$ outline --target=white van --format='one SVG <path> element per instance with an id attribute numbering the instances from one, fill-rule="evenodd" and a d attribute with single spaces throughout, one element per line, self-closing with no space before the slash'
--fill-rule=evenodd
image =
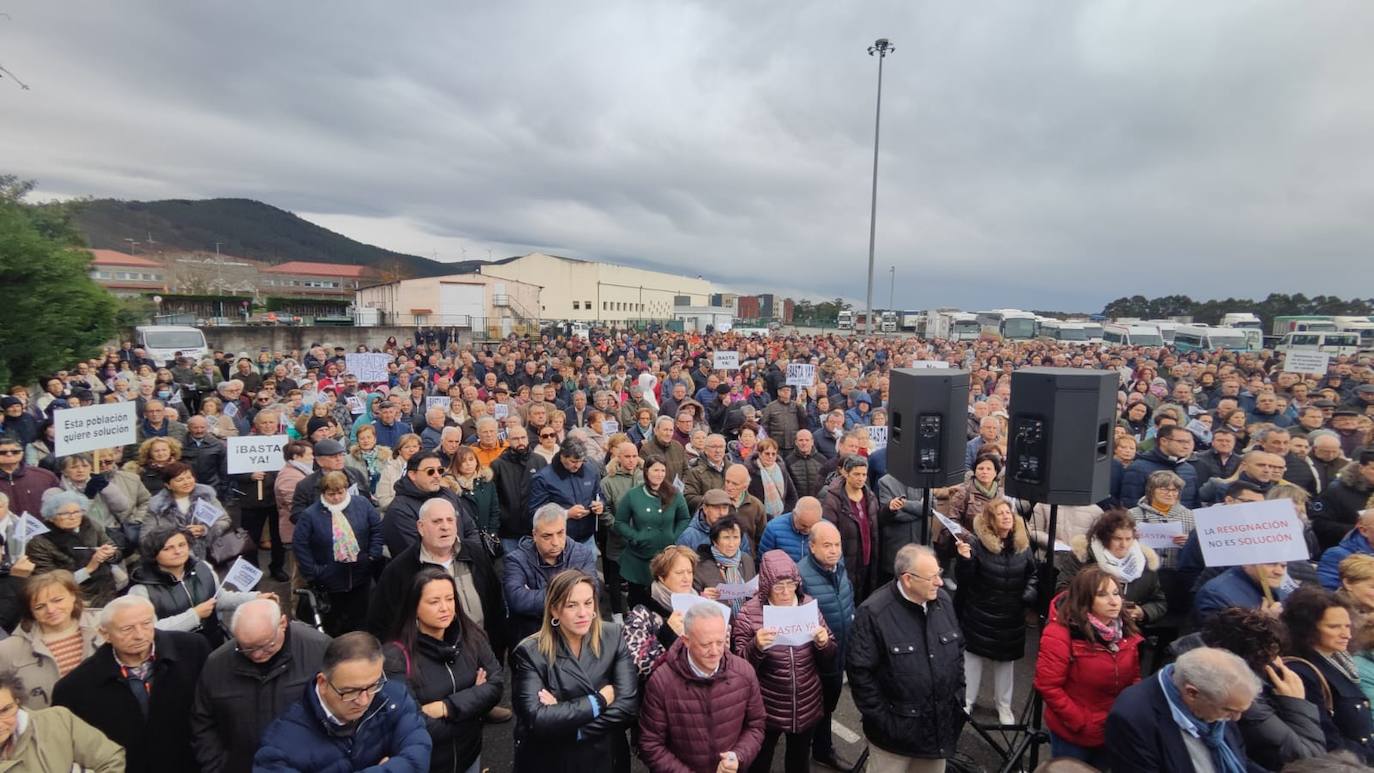
<path id="1" fill-rule="evenodd" d="M 135 346 L 143 348 L 148 357 L 161 365 L 170 361 L 179 353 L 198 361 L 211 353 L 203 333 L 195 327 L 183 326 L 140 326 L 135 328 Z"/>
<path id="2" fill-rule="evenodd" d="M 1157 326 L 1152 324 L 1136 323 L 1122 323 L 1110 322 L 1103 325 L 1102 339 L 1105 343 L 1121 346 L 1162 346 L 1164 342 Z"/>
<path id="3" fill-rule="evenodd" d="M 1360 334 L 1356 332 L 1288 332 L 1280 340 L 1275 349 L 1279 354 L 1294 351 L 1315 351 L 1328 352 L 1334 355 L 1354 355 L 1360 350 Z"/>

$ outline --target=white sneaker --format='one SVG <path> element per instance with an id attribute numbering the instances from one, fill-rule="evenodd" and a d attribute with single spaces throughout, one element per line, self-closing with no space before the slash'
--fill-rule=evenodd
<path id="1" fill-rule="evenodd" d="M 965 712 L 970 716 L 973 714 L 974 708 L 974 704 L 969 704 L 964 707 Z"/>
<path id="2" fill-rule="evenodd" d="M 1012 725 L 1016 724 L 1016 718 L 1010 708 L 998 707 L 998 713 L 999 723 L 1002 725 Z"/>

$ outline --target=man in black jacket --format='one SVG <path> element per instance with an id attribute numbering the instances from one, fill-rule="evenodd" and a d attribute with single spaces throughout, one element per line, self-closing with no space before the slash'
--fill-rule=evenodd
<path id="1" fill-rule="evenodd" d="M 296 701 L 322 665 L 324 653 L 330 642 L 330 637 L 299 621 L 289 621 L 274 599 L 259 599 L 242 604 L 234 613 L 230 627 L 232 638 L 210 654 L 202 671 L 191 714 L 192 744 L 203 773 L 249 773 L 264 728 Z"/>
<path id="2" fill-rule="evenodd" d="M 195 633 L 155 630 L 155 609 L 145 597 L 125 596 L 111 601 L 100 613 L 100 633 L 108 642 L 54 685 L 53 705 L 63 706 L 125 748 L 128 773 L 156 773 L 198 770 L 191 746 L 190 713 L 197 683 L 210 648 L 205 638 Z"/>
<path id="3" fill-rule="evenodd" d="M 940 565 L 933 551 L 928 547 L 912 544 L 899 550 L 894 567 L 895 579 L 874 592 L 858 609 L 853 622 L 845 663 L 854 702 L 860 713 L 870 752 L 870 765 L 883 770 L 915 770 L 913 763 L 928 762 L 930 770 L 944 770 L 942 762 L 954 754 L 964 722 L 964 642 L 952 602 L 942 587 Z"/>
<path id="4" fill-rule="evenodd" d="M 507 449 L 491 465 L 501 516 L 499 534 L 505 554 L 509 554 L 518 548 L 519 541 L 531 533 L 532 521 L 528 512 L 528 499 L 532 476 L 549 462 L 541 456 L 530 453 L 528 432 L 523 426 L 512 426 L 507 431 Z"/>
<path id="5" fill-rule="evenodd" d="M 333 471 L 342 471 L 349 479 L 352 496 L 362 496 L 371 500 L 369 481 L 361 470 L 345 465 L 345 449 L 339 441 L 326 438 L 314 444 L 314 456 L 317 469 L 302 479 L 294 490 L 291 509 L 291 520 L 294 524 L 303 512 L 320 499 L 319 481 L 327 473 Z"/>
<path id="6" fill-rule="evenodd" d="M 1241 456 L 1235 452 L 1236 437 L 1233 431 L 1225 427 L 1214 429 L 1210 448 L 1196 456 L 1192 462 L 1198 474 L 1199 487 L 1214 478 L 1228 478 L 1235 474 L 1240 467 Z"/>
<path id="7" fill-rule="evenodd" d="M 420 541 L 417 526 L 421 508 L 429 499 L 442 498 L 452 505 L 460 521 L 460 534 L 464 540 L 480 540 L 474 514 L 471 510 L 472 505 L 442 485 L 441 480 L 443 466 L 436 452 L 422 452 L 411 457 L 407 464 L 407 474 L 394 485 L 395 496 L 386 509 L 382 524 L 383 537 L 390 556 L 397 556 Z"/>

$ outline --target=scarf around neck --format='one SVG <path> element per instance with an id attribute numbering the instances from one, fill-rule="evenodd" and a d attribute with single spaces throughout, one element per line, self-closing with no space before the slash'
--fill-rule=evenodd
<path id="1" fill-rule="evenodd" d="M 1180 692 L 1171 679 L 1176 667 L 1171 663 L 1159 672 L 1158 677 L 1164 696 L 1170 708 L 1172 718 L 1181 731 L 1203 742 L 1211 753 L 1218 773 L 1245 773 L 1246 768 L 1235 752 L 1225 741 L 1226 722 L 1221 720 L 1210 723 L 1204 723 L 1192 713 L 1184 703 Z"/>
<path id="2" fill-rule="evenodd" d="M 672 592 L 660 581 L 656 580 L 652 583 L 651 590 L 651 598 L 663 609 L 667 610 L 670 615 L 673 609 L 672 598 Z"/>
<path id="3" fill-rule="evenodd" d="M 360 547 L 354 531 L 345 514 L 347 508 L 351 501 L 351 495 L 346 494 L 344 500 L 338 505 L 331 504 L 321 499 L 322 504 L 331 516 L 332 548 L 334 560 L 343 563 L 353 563 L 357 561 L 360 554 Z"/>
<path id="4" fill-rule="evenodd" d="M 1133 582 L 1141 577 L 1146 567 L 1146 562 L 1144 554 L 1139 542 L 1134 543 L 1130 552 L 1123 558 L 1118 558 L 1105 548 L 1098 539 L 1093 538 L 1090 543 L 1092 555 L 1100 567 L 1109 574 L 1123 582 Z"/>
<path id="5" fill-rule="evenodd" d="M 1118 651 L 1120 641 L 1123 637 L 1123 624 L 1119 617 L 1110 621 L 1104 621 L 1089 612 L 1087 616 L 1088 621 L 1096 634 L 1112 653 Z"/>
<path id="6" fill-rule="evenodd" d="M 742 549 L 737 551 L 733 556 L 726 556 L 713 544 L 710 549 L 714 561 L 720 569 L 722 574 L 722 582 L 736 584 L 744 582 L 740 568 Z M 736 615 L 742 606 L 744 599 L 737 599 L 727 603 L 732 609 Z"/>

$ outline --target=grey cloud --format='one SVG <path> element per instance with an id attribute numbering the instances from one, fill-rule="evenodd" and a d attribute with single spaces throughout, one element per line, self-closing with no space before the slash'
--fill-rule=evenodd
<path id="1" fill-rule="evenodd" d="M 1372 287 L 1352 285 L 1350 267 L 1368 261 L 1374 116 L 1364 80 L 1374 59 L 1366 42 L 1374 7 L 1352 0 L 1303 6 L 1233 1 L 938 4 L 618 1 L 578 5 L 526 1 L 469 9 L 443 3 L 395 5 L 248 2 L 222 6 L 83 2 L 19 4 L 0 26 L 0 61 L 34 86 L 28 93 L 0 84 L 5 169 L 40 179 L 42 191 L 128 198 L 250 196 L 296 211 L 377 219 L 376 234 L 394 233 L 396 218 L 408 218 L 422 235 L 671 267 L 745 289 L 794 288 L 822 297 L 864 297 L 876 62 L 863 49 L 880 34 L 898 43 L 885 71 L 875 302 L 887 303 L 887 265 L 897 265 L 898 305 L 1025 306 L 1094 310 L 1121 294 L 1263 295 L 1274 290 L 1368 295 Z"/>

